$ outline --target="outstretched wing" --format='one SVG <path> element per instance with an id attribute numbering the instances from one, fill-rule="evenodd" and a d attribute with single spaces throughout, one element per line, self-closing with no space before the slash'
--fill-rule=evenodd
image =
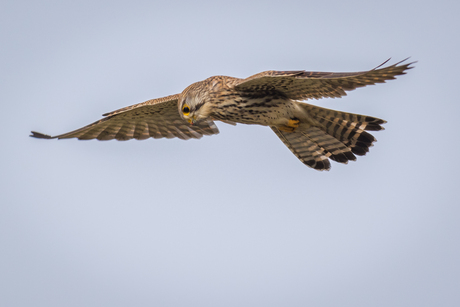
<path id="1" fill-rule="evenodd" d="M 290 71 L 268 71 L 257 74 L 242 80 L 235 85 L 235 89 L 239 91 L 244 95 L 257 95 L 261 92 L 276 92 L 285 94 L 288 98 L 296 100 L 317 99 L 329 97 L 330 98 L 340 97 L 346 95 L 345 91 L 349 91 L 361 87 L 378 83 L 383 83 L 387 80 L 395 79 L 395 76 L 405 74 L 405 70 L 411 69 L 410 65 L 414 63 L 400 64 L 408 59 L 402 61 L 387 67 L 381 68 L 388 60 L 372 70 L 361 72 L 344 73 L 324 72 Z"/>
<path id="2" fill-rule="evenodd" d="M 111 139 L 124 140 L 135 139 L 142 140 L 150 137 L 157 138 L 172 138 L 177 137 L 184 140 L 192 138 L 198 139 L 205 135 L 210 135 L 220 133 L 213 121 L 202 122 L 191 125 L 180 116 L 177 105 L 179 94 L 169 96 L 144 102 L 104 114 L 106 117 L 89 125 L 73 131 L 52 137 L 48 135 L 32 131 L 31 137 L 48 139 L 77 138 L 81 140 L 97 139 L 100 140 L 113 140 Z"/>

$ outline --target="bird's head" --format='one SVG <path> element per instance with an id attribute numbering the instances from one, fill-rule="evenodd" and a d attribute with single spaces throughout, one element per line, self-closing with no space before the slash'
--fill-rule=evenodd
<path id="1" fill-rule="evenodd" d="M 206 103 L 205 91 L 201 91 L 201 83 L 195 83 L 190 86 L 183 91 L 180 97 L 178 105 L 180 115 L 191 124 L 204 120 L 208 118 L 210 114 L 210 110 L 208 102 Z"/>

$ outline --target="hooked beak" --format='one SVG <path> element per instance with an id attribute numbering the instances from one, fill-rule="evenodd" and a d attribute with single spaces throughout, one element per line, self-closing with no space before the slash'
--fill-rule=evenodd
<path id="1" fill-rule="evenodd" d="M 196 121 L 196 117 L 195 116 L 191 116 L 193 117 L 187 119 L 187 120 L 189 123 L 189 124 L 193 125 Z"/>

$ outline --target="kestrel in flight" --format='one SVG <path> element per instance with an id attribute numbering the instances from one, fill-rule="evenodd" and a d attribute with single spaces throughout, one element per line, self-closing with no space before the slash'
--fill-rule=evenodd
<path id="1" fill-rule="evenodd" d="M 265 71 L 243 79 L 226 76 L 214 76 L 188 86 L 182 93 L 147 101 L 104 114 L 102 119 L 77 130 L 52 137 L 48 135 L 32 131 L 31 137 L 47 139 L 77 138 L 81 140 L 97 139 L 102 140 L 120 140 L 156 138 L 172 138 L 177 137 L 185 140 L 219 133 L 214 121 L 220 121 L 233 125 L 237 123 L 269 126 L 302 163 L 317 170 L 329 170 L 331 166 L 329 159 L 345 164 L 350 160 L 356 160 L 356 155 L 365 155 L 376 139 L 366 131 L 377 131 L 383 129 L 384 119 L 332 110 L 301 102 L 308 99 L 333 98 L 345 96 L 347 91 L 378 83 L 383 83 L 405 73 L 413 63 L 402 64 L 405 60 L 393 65 L 381 68 L 386 62 L 369 71 L 345 73 L 294 71 Z"/>

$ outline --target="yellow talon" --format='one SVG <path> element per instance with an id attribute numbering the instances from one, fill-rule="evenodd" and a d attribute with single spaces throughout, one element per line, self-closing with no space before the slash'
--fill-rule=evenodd
<path id="1" fill-rule="evenodd" d="M 287 126 L 291 127 L 295 129 L 295 128 L 299 127 L 299 125 L 300 121 L 296 119 L 291 119 L 288 121 L 288 125 Z"/>
<path id="2" fill-rule="evenodd" d="M 293 132 L 296 128 L 300 127 L 299 126 L 300 121 L 296 119 L 290 119 L 286 125 L 279 126 L 278 129 L 285 132 Z"/>

